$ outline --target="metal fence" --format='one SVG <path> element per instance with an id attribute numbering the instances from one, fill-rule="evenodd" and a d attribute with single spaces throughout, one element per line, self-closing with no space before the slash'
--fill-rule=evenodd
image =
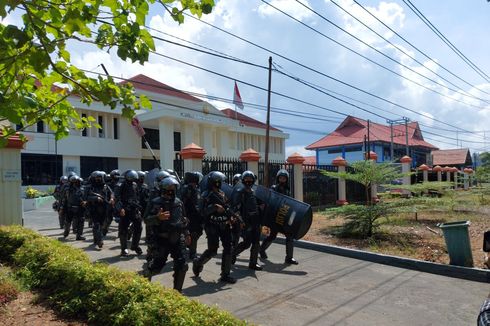
<path id="1" fill-rule="evenodd" d="M 303 201 L 315 207 L 320 206 L 331 206 L 335 205 L 338 198 L 338 179 L 326 176 L 320 171 L 323 170 L 334 172 L 338 172 L 338 167 L 330 165 L 303 165 Z"/>
<path id="2" fill-rule="evenodd" d="M 184 172 L 184 161 L 179 153 L 176 153 L 175 156 L 173 163 L 173 170 L 182 178 L 183 178 Z"/>
<path id="3" fill-rule="evenodd" d="M 269 187 L 276 183 L 276 175 L 279 170 L 284 169 L 288 171 L 289 175 L 289 184 L 291 196 L 295 195 L 294 194 L 294 165 L 289 163 L 272 161 L 268 163 L 268 170 Z M 263 161 L 258 163 L 258 184 L 265 185 L 264 179 L 265 173 L 265 164 Z"/>
<path id="4" fill-rule="evenodd" d="M 202 159 L 202 170 L 203 176 L 213 171 L 219 171 L 225 174 L 227 178 L 227 183 L 231 185 L 233 177 L 236 174 L 240 174 L 247 170 L 248 166 L 247 162 L 243 162 L 238 159 L 229 158 L 207 157 Z"/>

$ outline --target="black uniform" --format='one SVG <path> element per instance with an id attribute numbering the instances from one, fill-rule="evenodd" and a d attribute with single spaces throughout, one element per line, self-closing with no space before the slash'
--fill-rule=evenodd
<path id="1" fill-rule="evenodd" d="M 227 199 L 223 191 L 214 189 L 216 190 L 204 191 L 202 198 L 202 214 L 204 218 L 204 226 L 207 238 L 207 248 L 201 256 L 193 261 L 193 272 L 197 277 L 203 269 L 204 264 L 208 262 L 212 257 L 216 255 L 219 247 L 219 241 L 221 240 L 223 247 L 221 270 L 221 280 L 225 282 L 232 283 L 237 282 L 229 275 L 231 270 L 232 260 L 232 247 L 231 226 L 233 214 L 227 203 Z M 219 213 L 215 205 L 221 205 L 224 209 L 224 213 Z"/>
<path id="2" fill-rule="evenodd" d="M 111 200 L 113 199 L 113 192 L 108 186 L 103 183 L 93 182 L 85 188 L 84 193 L 84 200 L 87 201 L 87 210 L 88 210 L 93 222 L 93 238 L 94 244 L 96 244 L 101 248 L 103 244 L 103 236 L 102 227 L 107 216 L 109 210 L 112 210 Z"/>
<path id="3" fill-rule="evenodd" d="M 198 238 L 199 239 L 203 232 L 203 223 L 201 213 L 199 207 L 201 198 L 198 189 L 198 185 L 189 184 L 185 184 L 182 188 L 181 192 L 181 196 L 182 200 L 189 222 L 188 230 L 189 230 L 191 238 L 191 242 L 189 246 L 189 258 L 193 260 L 196 256 Z"/>
<path id="4" fill-rule="evenodd" d="M 60 229 L 64 229 L 65 213 L 63 209 L 62 211 L 62 205 L 61 205 L 63 197 L 63 195 L 66 183 L 64 183 L 60 182 L 55 188 L 53 195 L 55 199 L 55 201 L 53 204 L 53 209 L 58 213 L 59 223 Z"/>
<path id="5" fill-rule="evenodd" d="M 102 232 L 104 236 L 108 233 L 109 228 L 115 216 L 117 216 L 117 219 L 119 219 L 118 214 L 114 207 L 112 209 L 108 209 L 106 215 L 105 220 L 102 226 Z M 119 182 L 119 176 L 117 176 L 113 178 L 111 177 L 107 184 L 107 185 L 111 190 L 114 193 L 116 186 Z"/>
<path id="6" fill-rule="evenodd" d="M 260 248 L 260 252 L 261 258 L 266 259 L 267 257 L 266 250 L 276 238 L 278 233 L 277 225 L 271 222 L 271 225 L 267 225 L 270 229 L 270 234 L 264 239 Z M 294 246 L 294 238 L 289 234 L 285 234 L 286 238 L 286 255 L 285 262 L 291 264 L 297 264 L 297 261 L 293 258 Z M 287 184 L 283 184 L 277 183 L 270 188 L 277 192 L 285 195 L 290 196 L 290 192 L 289 188 Z"/>
<path id="7" fill-rule="evenodd" d="M 133 225 L 133 232 L 131 246 L 131 250 L 134 250 L 139 255 L 143 252 L 139 246 L 142 229 L 141 210 L 140 212 L 141 207 L 139 203 L 137 187 L 136 183 L 133 181 L 124 180 L 116 185 L 114 193 L 116 200 L 115 208 L 119 215 L 120 220 L 119 225 L 119 236 L 121 247 L 121 255 L 128 255 L 127 247 L 129 226 L 132 222 Z M 121 210 L 124 209 L 125 214 L 121 217 Z"/>
<path id="8" fill-rule="evenodd" d="M 235 261 L 238 255 L 245 250 L 251 247 L 249 264 L 249 268 L 257 270 L 262 270 L 261 266 L 257 264 L 260 247 L 260 231 L 262 220 L 262 214 L 259 205 L 262 203 L 256 198 L 253 188 L 244 186 L 238 189 L 237 188 L 237 193 L 233 203 L 235 211 L 239 212 L 245 225 L 242 233 L 243 241 L 239 243 L 234 252 L 234 256 L 233 260 Z"/>
<path id="9" fill-rule="evenodd" d="M 147 276 L 151 279 L 152 276 L 160 272 L 166 263 L 169 253 L 173 259 L 174 279 L 174 289 L 181 291 L 188 266 L 185 257 L 185 235 L 187 223 L 182 202 L 177 198 L 171 199 L 167 199 L 163 197 L 158 197 L 151 200 L 145 212 L 145 223 L 151 230 L 153 243 L 152 256 L 147 265 Z M 162 212 L 169 211 L 171 217 L 167 220 L 160 220 L 158 214 L 161 210 Z"/>
<path id="10" fill-rule="evenodd" d="M 65 214 L 64 233 L 64 237 L 68 236 L 70 231 L 70 227 L 73 222 L 73 228 L 77 236 L 76 239 L 79 240 L 84 240 L 82 235 L 84 226 L 83 211 L 82 203 L 83 199 L 83 193 L 81 188 L 79 184 L 72 182 L 64 189 L 63 196 L 62 204 Z"/>

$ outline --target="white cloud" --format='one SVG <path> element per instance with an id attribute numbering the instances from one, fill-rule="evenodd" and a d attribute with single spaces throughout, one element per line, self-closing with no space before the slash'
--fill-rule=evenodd
<path id="1" fill-rule="evenodd" d="M 274 6 L 280 9 L 301 21 L 311 17 L 313 13 L 302 5 L 298 3 L 294 0 L 272 0 L 268 2 Z M 259 6 L 258 11 L 259 14 L 264 17 L 275 15 L 282 15 L 282 13 L 267 4 L 264 3 Z M 307 0 L 301 0 L 300 2 L 307 6 L 311 8 L 311 7 Z"/>
<path id="2" fill-rule="evenodd" d="M 315 151 L 310 151 L 305 149 L 305 146 L 299 145 L 293 145 L 291 146 L 286 146 L 285 153 L 286 151 L 286 158 L 290 156 L 292 154 L 296 152 L 297 152 L 304 156 L 313 156 L 315 155 Z"/>

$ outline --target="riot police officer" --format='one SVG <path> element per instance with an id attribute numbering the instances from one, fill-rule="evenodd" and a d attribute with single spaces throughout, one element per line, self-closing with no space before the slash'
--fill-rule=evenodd
<path id="1" fill-rule="evenodd" d="M 235 174 L 233 177 L 232 182 L 232 186 L 236 186 L 235 185 L 241 182 L 241 174 Z"/>
<path id="2" fill-rule="evenodd" d="M 150 279 L 154 275 L 160 272 L 166 263 L 169 253 L 173 259 L 174 279 L 174 288 L 181 293 L 186 272 L 188 268 L 185 257 L 185 243 L 187 220 L 184 214 L 183 204 L 176 196 L 179 183 L 174 177 L 168 177 L 161 181 L 159 187 L 161 192 L 161 196 L 151 200 L 144 215 L 144 219 L 147 226 L 152 229 L 154 244 L 152 257 L 148 263 L 145 275 Z"/>
<path id="3" fill-rule="evenodd" d="M 55 201 L 53 204 L 53 208 L 58 214 L 60 229 L 64 229 L 64 225 L 65 217 L 64 211 L 61 209 L 62 207 L 61 203 L 65 186 L 68 182 L 68 177 L 66 176 L 62 176 L 58 185 L 56 185 L 53 195 L 55 199 Z"/>
<path id="4" fill-rule="evenodd" d="M 114 193 L 117 184 L 119 183 L 120 179 L 120 171 L 116 169 L 112 170 L 109 174 L 109 179 L 107 183 L 106 183 L 113 193 Z M 116 210 L 113 208 L 114 209 L 109 209 L 107 212 L 106 218 L 103 224 L 102 228 L 102 232 L 104 236 L 108 233 L 109 228 L 114 218 L 117 214 Z"/>
<path id="5" fill-rule="evenodd" d="M 233 248 L 237 248 L 241 234 L 241 228 L 242 224 L 237 221 L 237 222 L 232 224 L 232 240 Z M 241 181 L 241 174 L 235 174 L 232 179 L 232 185 L 233 187 L 240 183 Z"/>
<path id="6" fill-rule="evenodd" d="M 239 212 L 245 225 L 242 233 L 243 241 L 239 243 L 234 252 L 233 261 L 235 261 L 238 255 L 245 250 L 251 247 L 249 264 L 249 268 L 255 270 L 262 270 L 262 267 L 257 263 L 260 246 L 261 211 L 259 205 L 261 205 L 260 201 L 256 198 L 253 188 L 252 188 L 256 180 L 255 174 L 251 171 L 246 171 L 242 173 L 241 180 L 243 187 L 237 188 L 232 203 L 234 211 Z"/>
<path id="7" fill-rule="evenodd" d="M 70 227 L 73 222 L 73 228 L 76 235 L 76 240 L 85 240 L 85 237 L 82 236 L 83 232 L 84 225 L 82 205 L 83 199 L 83 195 L 81 187 L 81 178 L 75 175 L 71 175 L 69 179 L 69 185 L 64 191 L 62 203 L 65 214 L 64 233 L 63 235 L 65 239 L 69 235 Z"/>
<path id="8" fill-rule="evenodd" d="M 133 233 L 131 245 L 131 250 L 135 251 L 137 255 L 142 255 L 142 250 L 139 246 L 142 228 L 141 213 L 140 211 L 141 207 L 138 200 L 138 194 L 136 182 L 138 178 L 137 172 L 133 170 L 129 170 L 125 174 L 124 180 L 117 184 L 114 192 L 116 201 L 115 208 L 120 218 L 119 227 L 119 236 L 121 248 L 121 256 L 128 256 L 129 252 L 127 247 L 129 227 L 132 222 L 133 224 Z"/>
<path id="9" fill-rule="evenodd" d="M 277 192 L 285 195 L 290 196 L 289 181 L 289 174 L 287 170 L 282 169 L 277 172 L 276 177 L 276 183 L 270 188 Z M 260 248 L 260 255 L 262 259 L 267 259 L 268 257 L 266 253 L 267 249 L 276 238 L 278 233 L 276 225 L 272 222 L 268 226 L 270 229 L 270 234 L 264 239 Z M 293 258 L 294 244 L 294 240 L 291 234 L 285 234 L 286 238 L 286 251 L 285 264 L 297 264 L 299 263 Z"/>
<path id="10" fill-rule="evenodd" d="M 199 258 L 193 261 L 193 273 L 197 278 L 202 271 L 204 264 L 208 262 L 212 257 L 216 255 L 219 247 L 219 241 L 221 240 L 223 247 L 221 270 L 221 276 L 220 280 L 227 283 L 235 283 L 236 281 L 230 274 L 232 262 L 232 247 L 231 230 L 230 226 L 234 215 L 228 204 L 228 201 L 224 193 L 221 189 L 222 182 L 225 180 L 225 174 L 214 170 L 207 178 L 207 189 L 202 195 L 202 213 L 204 218 L 206 237 L 207 235 L 207 248 Z"/>
<path id="11" fill-rule="evenodd" d="M 199 208 L 200 202 L 200 193 L 198 189 L 199 183 L 201 182 L 203 175 L 199 172 L 186 172 L 184 175 L 184 184 L 181 193 L 181 199 L 183 203 L 187 217 L 189 220 L 189 229 L 191 240 L 189 247 L 189 259 L 193 259 L 196 258 L 197 244 L 198 240 L 202 234 L 203 230 L 201 213 Z"/>
<path id="12" fill-rule="evenodd" d="M 95 171 L 91 174 L 90 183 L 84 190 L 84 199 L 87 203 L 86 207 L 89 212 L 93 222 L 93 243 L 97 245 L 101 249 L 103 245 L 103 239 L 102 226 L 108 213 L 107 211 L 111 209 L 114 203 L 113 192 L 104 182 L 105 173 L 101 171 Z"/>

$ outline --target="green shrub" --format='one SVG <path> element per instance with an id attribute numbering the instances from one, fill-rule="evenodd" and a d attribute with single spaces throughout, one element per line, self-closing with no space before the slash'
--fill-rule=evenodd
<path id="1" fill-rule="evenodd" d="M 0 266 L 0 307 L 11 301 L 16 299 L 20 291 L 21 287 L 15 279 L 11 274 L 10 270 L 4 267 Z"/>
<path id="2" fill-rule="evenodd" d="M 30 199 L 35 198 L 40 196 L 40 191 L 30 186 L 28 186 L 25 191 L 25 194 L 26 198 Z"/>
<path id="3" fill-rule="evenodd" d="M 216 325 L 241 325 L 246 323 L 233 317 L 230 313 L 209 307 L 185 297 L 173 290 L 165 289 L 160 285 L 152 283 L 132 272 L 124 272 L 105 264 L 91 264 L 87 255 L 80 250 L 55 240 L 43 237 L 34 232 L 18 227 L 0 227 L 0 246 L 10 242 L 5 255 L 17 268 L 17 275 L 28 285 L 43 292 L 53 307 L 68 316 L 87 319 L 90 323 L 100 325 Z"/>

